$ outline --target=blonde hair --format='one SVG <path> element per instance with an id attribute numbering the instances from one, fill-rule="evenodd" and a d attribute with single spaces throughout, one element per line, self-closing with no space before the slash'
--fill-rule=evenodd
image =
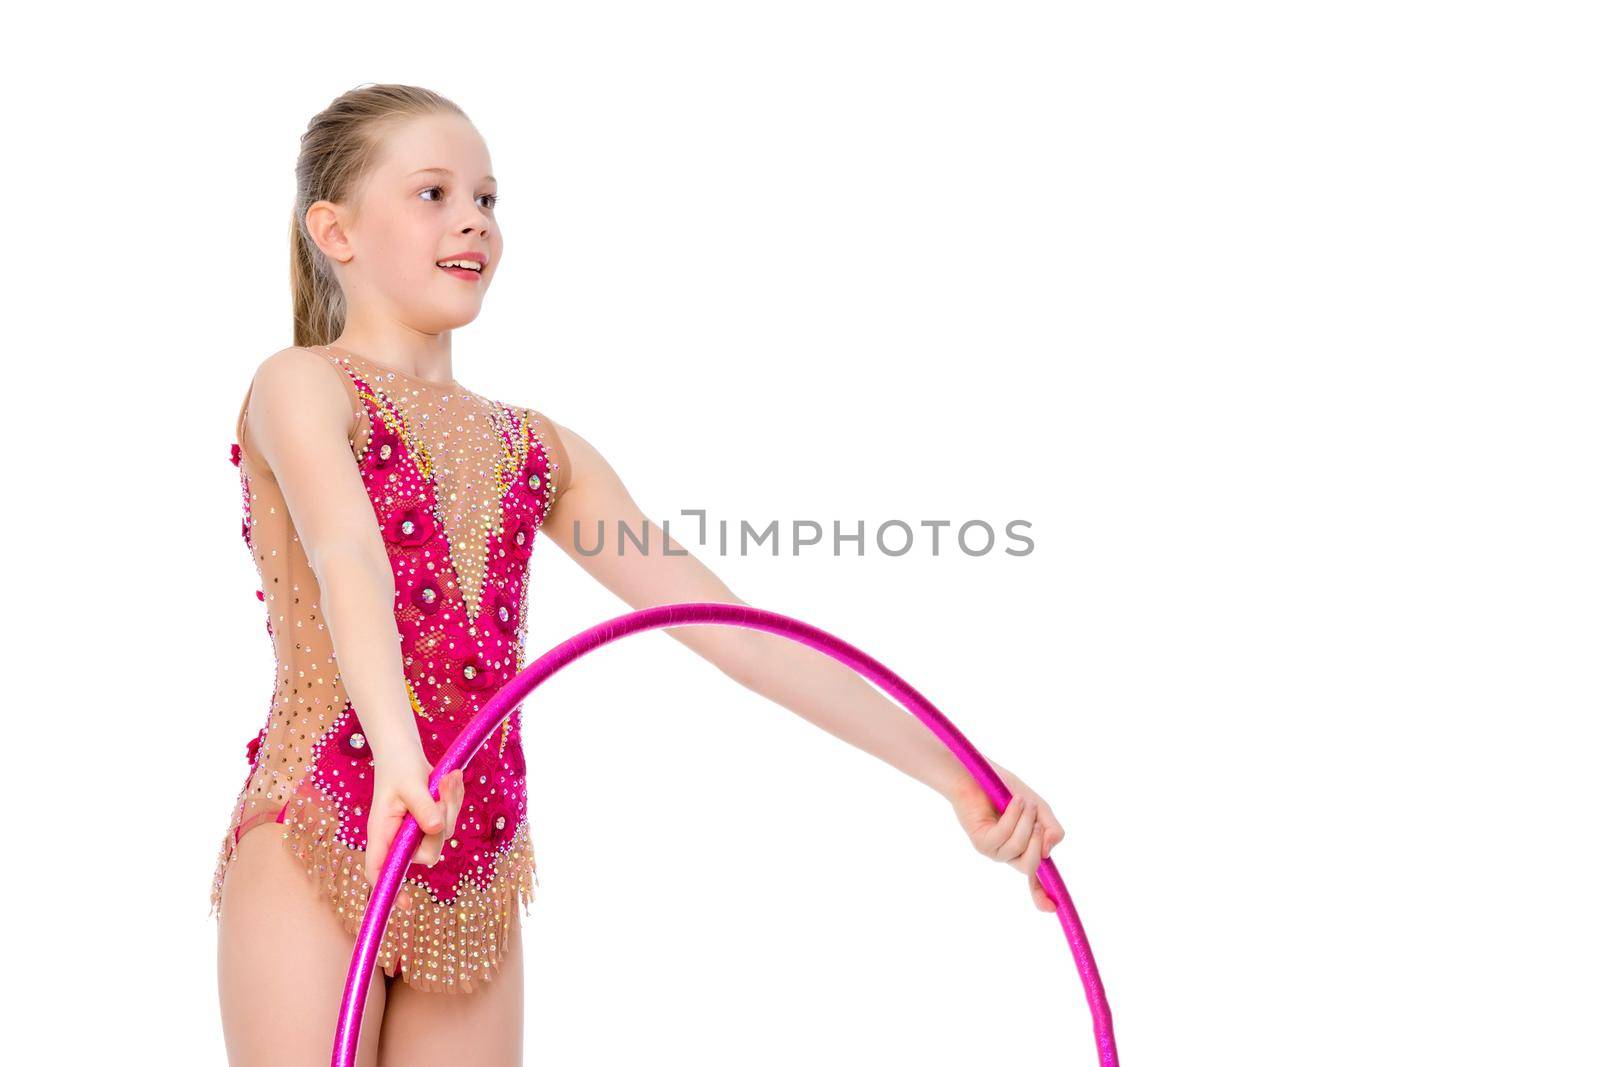
<path id="1" fill-rule="evenodd" d="M 325 255 L 307 233 L 305 221 L 308 208 L 318 200 L 346 203 L 375 163 L 384 133 L 405 120 L 440 112 L 466 116 L 459 106 L 437 93 L 420 87 L 396 84 L 364 84 L 341 95 L 311 119 L 303 136 L 296 166 L 296 192 L 290 230 L 291 253 L 290 278 L 295 346 L 329 344 L 343 332 L 346 310 L 344 297 Z"/>

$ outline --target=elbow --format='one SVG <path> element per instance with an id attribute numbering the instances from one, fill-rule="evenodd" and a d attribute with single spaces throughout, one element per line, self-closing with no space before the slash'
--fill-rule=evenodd
<path id="1" fill-rule="evenodd" d="M 376 551 L 369 545 L 352 540 L 340 539 L 307 552 L 308 562 L 321 589 L 325 590 L 343 583 L 345 578 L 357 574 L 367 581 L 375 581 L 388 592 L 391 602 L 394 595 L 394 577 L 386 553 L 380 549 Z"/>

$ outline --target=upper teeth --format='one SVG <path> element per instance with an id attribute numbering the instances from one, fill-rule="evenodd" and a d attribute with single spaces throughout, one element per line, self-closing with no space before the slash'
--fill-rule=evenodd
<path id="1" fill-rule="evenodd" d="M 450 260 L 446 261 L 440 261 L 437 265 L 444 267 L 456 267 L 474 270 L 481 270 L 482 266 L 478 262 L 467 260 Z"/>

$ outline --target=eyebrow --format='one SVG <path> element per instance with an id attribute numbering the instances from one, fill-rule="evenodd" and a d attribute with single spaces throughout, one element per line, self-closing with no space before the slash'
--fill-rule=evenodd
<path id="1" fill-rule="evenodd" d="M 412 172 L 408 177 L 423 173 L 437 173 L 447 175 L 453 175 L 454 172 L 447 168 L 437 167 L 426 167 Z M 487 175 L 484 180 L 497 183 L 496 179 L 491 175 Z"/>

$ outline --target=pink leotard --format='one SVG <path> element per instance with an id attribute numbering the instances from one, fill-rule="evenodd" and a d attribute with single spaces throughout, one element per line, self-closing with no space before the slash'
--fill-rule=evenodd
<path id="1" fill-rule="evenodd" d="M 570 476 L 560 439 L 538 411 L 490 401 L 454 382 L 443 384 L 394 372 L 341 348 L 311 348 L 329 361 L 351 400 L 350 450 L 383 535 L 396 585 L 394 612 L 414 721 L 427 759 L 434 762 L 485 701 L 524 665 L 530 559 L 536 534 Z M 244 519 L 241 532 L 258 569 L 276 666 L 268 719 L 246 749 L 249 770 L 230 819 L 213 878 L 212 910 L 220 915 L 225 877 L 243 834 L 271 821 L 352 934 L 358 931 L 370 888 L 364 875 L 367 817 L 372 795 L 372 755 L 340 676 L 318 589 L 280 488 L 247 435 L 248 390 L 239 411 L 231 457 L 240 472 Z M 378 958 L 384 972 L 430 992 L 468 992 L 492 977 L 508 945 L 516 906 L 531 903 L 537 879 L 528 819 L 520 707 L 467 765 L 464 806 L 437 865 L 406 870 L 413 910 L 391 913 Z"/>

